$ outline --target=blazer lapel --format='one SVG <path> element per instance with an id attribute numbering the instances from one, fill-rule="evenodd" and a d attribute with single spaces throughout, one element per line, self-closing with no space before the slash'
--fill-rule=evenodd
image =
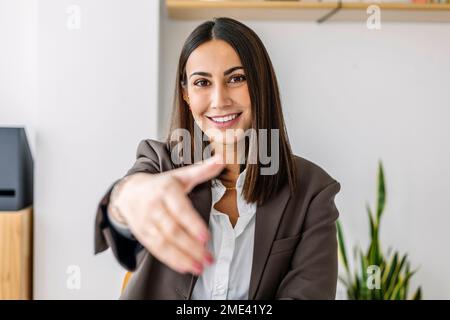
<path id="1" fill-rule="evenodd" d="M 196 186 L 188 195 L 194 207 L 204 220 L 207 226 L 209 225 L 209 221 L 212 201 L 211 186 L 209 181 Z M 198 277 L 193 274 L 187 273 L 189 274 L 182 275 L 182 279 L 180 284 L 177 288 L 184 297 L 186 299 L 191 299 L 192 292 Z"/>
<path id="2" fill-rule="evenodd" d="M 262 274 L 273 242 L 275 239 L 276 233 L 287 203 L 290 197 L 289 187 L 285 187 L 277 193 L 277 195 L 257 207 L 256 213 L 254 245 L 253 259 L 250 283 L 248 299 L 250 300 L 254 300 L 260 283 Z"/>
<path id="3" fill-rule="evenodd" d="M 255 217 L 255 229 L 253 258 L 249 291 L 249 300 L 255 299 L 256 294 L 272 244 L 275 238 L 281 218 L 285 210 L 286 205 L 290 197 L 289 186 L 285 187 L 276 195 L 267 201 L 260 206 L 257 207 Z M 210 182 L 206 182 L 195 187 L 188 196 L 191 200 L 194 207 L 200 214 L 208 226 L 209 224 L 210 214 L 212 199 Z M 192 274 L 182 275 L 182 279 L 180 284 L 177 288 L 185 299 L 191 299 L 193 290 L 198 277 Z"/>

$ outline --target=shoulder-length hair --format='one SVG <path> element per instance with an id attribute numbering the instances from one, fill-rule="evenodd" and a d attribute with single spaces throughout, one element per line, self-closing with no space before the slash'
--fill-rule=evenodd
<path id="1" fill-rule="evenodd" d="M 183 98 L 183 87 L 187 85 L 186 64 L 191 53 L 202 44 L 211 40 L 223 40 L 233 47 L 240 59 L 245 70 L 251 103 L 252 121 L 252 127 L 259 136 L 259 129 L 278 129 L 279 139 L 278 144 L 279 164 L 277 172 L 271 175 L 261 175 L 260 171 L 263 166 L 258 159 L 257 163 L 246 162 L 246 177 L 244 182 L 242 195 L 248 202 L 261 204 L 276 193 L 288 182 L 291 194 L 296 187 L 296 168 L 285 126 L 276 76 L 269 56 L 262 42 L 254 31 L 240 22 L 230 18 L 221 17 L 202 23 L 189 35 L 184 44 L 179 58 L 174 96 L 174 102 L 171 123 L 167 139 L 167 143 L 171 152 L 174 145 L 170 134 L 179 128 L 189 132 L 191 139 L 190 144 L 193 148 L 198 141 L 194 141 L 196 124 L 187 104 Z M 192 158 L 195 151 L 190 153 L 192 157 L 180 165 L 182 166 L 194 162 Z M 201 142 L 200 148 L 202 152 L 209 142 Z M 270 142 L 266 149 L 272 154 Z"/>

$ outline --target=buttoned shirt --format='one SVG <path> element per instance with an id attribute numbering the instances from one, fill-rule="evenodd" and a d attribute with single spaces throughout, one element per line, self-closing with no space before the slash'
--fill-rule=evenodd
<path id="1" fill-rule="evenodd" d="M 248 203 L 241 195 L 242 190 L 245 179 L 246 169 L 239 175 L 236 183 L 237 199 L 237 207 L 239 214 L 238 220 L 233 228 L 228 215 L 215 209 L 214 205 L 224 196 L 226 189 L 219 179 L 214 179 L 212 183 L 212 200 L 211 213 L 209 223 L 209 227 L 211 234 L 211 238 L 207 245 L 214 258 L 214 264 L 205 267 L 203 272 L 197 280 L 191 298 L 194 299 L 213 300 L 217 299 L 240 300 L 247 300 L 248 296 L 253 256 L 255 223 L 256 203 Z"/>

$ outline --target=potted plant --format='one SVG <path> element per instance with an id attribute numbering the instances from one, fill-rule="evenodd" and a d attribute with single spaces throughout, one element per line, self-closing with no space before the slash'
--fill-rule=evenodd
<path id="1" fill-rule="evenodd" d="M 417 270 L 412 271 L 406 254 L 403 255 L 396 251 L 392 253 L 389 249 L 386 255 L 383 252 L 379 240 L 380 221 L 384 211 L 386 200 L 386 192 L 383 166 L 380 160 L 378 168 L 377 187 L 377 205 L 374 213 L 368 203 L 366 206 L 370 229 L 370 244 L 365 252 L 359 247 L 354 247 L 354 259 L 356 268 L 352 274 L 348 262 L 342 225 L 338 220 L 337 224 L 339 251 L 340 257 L 345 268 L 345 276 L 339 276 L 339 279 L 346 289 L 347 298 L 353 300 L 408 300 L 409 294 L 408 292 L 410 280 Z M 421 300 L 421 287 L 410 297 L 414 300 Z"/>

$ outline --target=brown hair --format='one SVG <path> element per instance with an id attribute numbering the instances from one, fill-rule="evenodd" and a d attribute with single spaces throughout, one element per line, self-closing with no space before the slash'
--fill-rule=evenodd
<path id="1" fill-rule="evenodd" d="M 177 129 L 185 129 L 190 132 L 192 149 L 198 139 L 194 137 L 194 131 L 195 121 L 183 97 L 183 87 L 187 82 L 185 69 L 187 61 L 191 53 L 200 45 L 211 40 L 218 39 L 225 41 L 234 49 L 240 58 L 245 71 L 251 100 L 252 126 L 258 134 L 258 129 L 279 129 L 279 165 L 278 172 L 273 175 L 260 175 L 260 169 L 263 165 L 259 161 L 255 164 L 247 163 L 246 177 L 243 188 L 243 197 L 249 202 L 256 202 L 260 204 L 272 196 L 287 182 L 292 193 L 296 187 L 296 169 L 283 118 L 279 91 L 276 76 L 269 56 L 262 42 L 254 31 L 240 22 L 230 18 L 221 17 L 202 23 L 189 35 L 184 44 L 179 59 L 171 124 L 167 142 L 171 150 L 172 148 L 171 133 Z M 206 146 L 206 142 L 202 142 L 200 149 L 203 150 Z M 268 153 L 272 154 L 269 142 Z M 188 163 L 193 163 L 193 159 L 189 159 Z"/>

